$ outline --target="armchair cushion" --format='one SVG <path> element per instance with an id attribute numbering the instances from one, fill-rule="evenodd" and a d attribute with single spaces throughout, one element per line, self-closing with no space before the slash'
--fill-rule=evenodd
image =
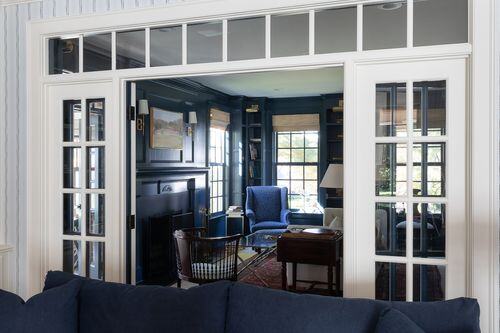
<path id="1" fill-rule="evenodd" d="M 276 221 L 262 221 L 252 226 L 252 230 L 250 231 L 254 232 L 258 230 L 271 229 L 287 229 L 288 224 Z"/>

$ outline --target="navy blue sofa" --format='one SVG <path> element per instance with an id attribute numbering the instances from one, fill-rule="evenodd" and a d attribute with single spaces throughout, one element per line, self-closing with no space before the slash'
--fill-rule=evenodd
<path id="1" fill-rule="evenodd" d="M 185 290 L 174 288 L 154 286 L 134 286 L 86 279 L 62 272 L 49 272 L 46 278 L 44 292 L 30 299 L 24 306 L 14 305 L 14 309 L 21 314 L 10 313 L 13 305 L 8 305 L 16 296 L 6 292 L 0 293 L 0 332 L 121 332 L 228 333 L 269 333 L 273 332 L 302 333 L 351 332 L 465 332 L 479 332 L 479 307 L 476 300 L 463 298 L 440 302 L 420 303 L 388 302 L 363 299 L 348 299 L 311 295 L 301 295 L 238 283 L 218 282 Z M 13 324 L 6 326 L 5 321 L 8 314 Z M 20 325 L 24 329 L 17 330 L 15 325 Z M 70 300 L 75 297 L 77 306 Z"/>
<path id="2" fill-rule="evenodd" d="M 251 233 L 261 230 L 278 229 L 283 231 L 287 229 L 291 212 L 288 208 L 288 190 L 286 187 L 266 186 L 248 186 L 246 192 L 245 213 L 249 221 L 249 225 Z"/>

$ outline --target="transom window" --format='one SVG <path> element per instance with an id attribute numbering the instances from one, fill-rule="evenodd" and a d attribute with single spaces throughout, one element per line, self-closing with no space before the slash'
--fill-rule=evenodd
<path id="1" fill-rule="evenodd" d="M 292 209 L 298 209 L 306 212 L 313 210 L 317 207 L 318 201 L 318 145 L 319 131 L 282 131 L 276 132 L 276 173 L 277 185 L 283 187 L 287 187 L 289 195 L 289 207 Z"/>
<path id="2" fill-rule="evenodd" d="M 408 7 L 406 1 L 383 1 L 362 5 L 363 15 L 358 15 L 357 7 L 353 5 L 305 11 L 291 14 L 271 13 L 266 15 L 232 18 L 182 24 L 158 26 L 88 33 L 50 38 L 47 43 L 48 55 L 48 74 L 61 74 L 134 68 L 142 68 L 256 59 L 322 54 L 445 44 L 468 43 L 468 0 L 420 0 Z M 358 50 L 357 29 L 361 29 L 363 37 Z M 407 40 L 409 33 L 413 32 L 413 39 Z"/>

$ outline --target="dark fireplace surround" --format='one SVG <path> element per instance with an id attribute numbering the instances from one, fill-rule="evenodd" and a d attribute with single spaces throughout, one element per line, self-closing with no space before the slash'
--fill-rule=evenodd
<path id="1" fill-rule="evenodd" d="M 136 278 L 138 284 L 154 284 L 167 285 L 176 281 L 176 262 L 172 232 L 178 229 L 203 225 L 207 203 L 207 182 L 208 168 L 170 168 L 160 169 L 156 168 L 138 172 L 136 179 L 136 239 L 137 259 Z"/>

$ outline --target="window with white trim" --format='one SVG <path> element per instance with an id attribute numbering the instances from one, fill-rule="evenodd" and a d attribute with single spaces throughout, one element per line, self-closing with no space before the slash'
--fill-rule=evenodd
<path id="1" fill-rule="evenodd" d="M 228 173 L 227 169 L 229 165 L 229 133 L 227 129 L 229 122 L 229 113 L 224 112 L 216 109 L 211 109 L 210 113 L 211 115 L 210 136 L 209 157 L 210 175 L 209 173 L 210 191 L 210 211 L 212 214 L 225 211 L 228 201 Z"/>

